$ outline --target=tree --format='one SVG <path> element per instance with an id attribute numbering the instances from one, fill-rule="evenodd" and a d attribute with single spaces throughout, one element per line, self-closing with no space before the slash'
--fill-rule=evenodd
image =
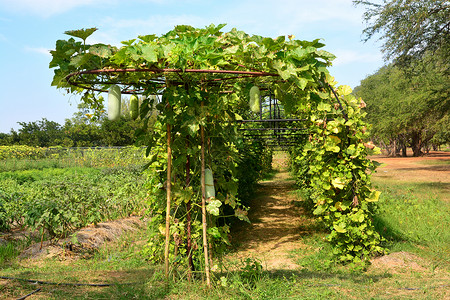
<path id="1" fill-rule="evenodd" d="M 44 147 L 53 146 L 59 145 L 62 141 L 64 137 L 64 133 L 61 129 L 61 125 L 53 121 L 49 121 L 44 118 L 40 121 L 30 122 L 29 123 L 23 122 L 17 122 L 23 127 L 18 130 L 19 143 L 24 145 Z"/>
<path id="2" fill-rule="evenodd" d="M 366 11 L 364 14 L 364 19 L 367 23 L 367 27 L 363 30 L 364 42 L 379 34 L 384 43 L 382 49 L 387 60 L 394 59 L 397 64 L 402 65 L 408 65 L 413 61 L 421 60 L 428 53 L 436 54 L 441 57 L 443 61 L 450 61 L 450 5 L 449 1 L 443 0 L 390 0 L 376 1 L 354 0 L 354 5 L 362 5 L 366 7 Z"/>
<path id="3" fill-rule="evenodd" d="M 367 105 L 368 121 L 373 124 L 372 135 L 375 141 L 384 147 L 390 155 L 398 155 L 401 150 L 402 155 L 406 157 L 406 147 L 411 146 L 414 156 L 422 155 L 422 149 L 429 149 L 431 143 L 435 146 L 448 143 L 448 133 L 450 129 L 448 121 L 448 112 L 450 108 L 449 93 L 449 76 L 438 71 L 440 67 L 432 57 L 425 57 L 423 62 L 418 63 L 405 71 L 392 64 L 382 68 L 376 73 L 364 79 L 354 92 L 358 97 L 363 97 Z M 423 72 L 414 72 L 417 67 Z"/>

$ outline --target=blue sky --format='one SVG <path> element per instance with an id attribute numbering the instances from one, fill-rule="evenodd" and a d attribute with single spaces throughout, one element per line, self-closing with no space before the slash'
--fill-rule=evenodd
<path id="1" fill-rule="evenodd" d="M 180 24 L 187 24 L 197 27 L 204 27 L 210 24 L 228 24 L 222 31 L 228 31 L 234 28 L 253 34 L 271 37 L 294 34 L 296 39 L 307 40 L 321 38 L 326 45 L 324 49 L 338 56 L 330 70 L 339 83 L 349 85 L 354 89 L 366 76 L 375 72 L 384 64 L 380 50 L 381 44 L 375 40 L 364 43 L 360 39 L 365 25 L 362 19 L 363 7 L 354 7 L 351 0 L 208 0 L 23 0 L 0 0 L 0 132 L 9 133 L 12 128 L 16 130 L 21 126 L 16 122 L 28 122 L 37 121 L 43 118 L 62 124 L 76 112 L 79 98 L 50 86 L 54 72 L 47 67 L 51 59 L 49 51 L 55 48 L 55 44 L 58 39 L 68 39 L 64 32 L 68 30 L 95 27 L 100 29 L 87 39 L 87 43 L 102 43 L 120 45 L 120 41 L 132 39 L 141 34 L 163 34 Z"/>

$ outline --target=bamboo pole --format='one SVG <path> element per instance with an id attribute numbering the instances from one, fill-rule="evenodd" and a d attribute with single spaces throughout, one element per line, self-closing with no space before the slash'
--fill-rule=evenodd
<path id="1" fill-rule="evenodd" d="M 210 281 L 210 274 L 209 257 L 208 252 L 207 233 L 207 229 L 206 206 L 206 195 L 205 172 L 205 142 L 204 125 L 200 126 L 201 136 L 201 179 L 202 201 L 202 214 L 203 240 L 203 244 L 205 263 L 205 271 L 206 277 L 207 285 L 209 288 L 211 284 Z M 203 107 L 203 101 L 202 104 Z"/>
<path id="2" fill-rule="evenodd" d="M 169 278 L 169 255 L 170 233 L 170 220 L 171 198 L 171 181 L 172 173 L 171 175 L 172 164 L 172 160 L 171 137 L 171 128 L 170 124 L 167 124 L 167 157 L 168 161 L 167 164 L 167 193 L 166 216 L 165 240 L 165 274 L 167 281 Z"/>
<path id="3" fill-rule="evenodd" d="M 186 208 L 187 212 L 186 217 L 187 225 L 186 223 L 187 231 L 187 243 L 186 248 L 188 256 L 188 281 L 191 282 L 192 277 L 192 273 L 195 269 L 193 261 L 192 250 L 191 229 L 192 231 L 191 216 L 191 199 L 188 199 L 188 200 L 186 204 Z M 189 187 L 190 183 L 190 168 L 191 170 L 190 161 L 190 155 L 186 155 L 186 189 Z M 189 139 L 189 135 L 186 139 L 186 148 L 189 149 L 190 145 Z"/>

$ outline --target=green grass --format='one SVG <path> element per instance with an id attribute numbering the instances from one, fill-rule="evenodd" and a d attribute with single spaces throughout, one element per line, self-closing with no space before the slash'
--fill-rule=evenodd
<path id="1" fill-rule="evenodd" d="M 107 148 L 90 149 L 76 148 L 63 148 L 58 150 L 46 149 L 42 150 L 46 157 L 30 157 L 26 155 L 20 158 L 16 158 L 9 156 L 0 160 L 0 172 L 24 170 L 29 170 L 33 169 L 40 170 L 52 168 L 70 168 L 77 167 L 100 168 L 121 167 L 133 165 L 138 166 L 142 166 L 147 162 L 144 156 L 144 149 L 132 147 L 125 147 L 121 148 L 115 148 L 111 149 Z"/>
<path id="2" fill-rule="evenodd" d="M 401 299 L 444 299 L 447 283 L 438 275 L 427 276 L 413 273 L 393 274 L 383 271 L 358 272 L 344 266 L 325 264 L 329 247 L 323 240 L 323 234 L 312 235 L 304 238 L 309 247 L 292 254 L 298 256 L 301 268 L 294 270 L 278 270 L 270 272 L 255 266 L 255 261 L 249 259 L 236 270 L 213 273 L 212 288 L 208 289 L 201 277 L 189 283 L 186 279 L 173 278 L 167 283 L 165 279 L 162 266 L 145 260 L 139 241 L 145 240 L 146 229 L 126 236 L 113 243 L 106 245 L 91 258 L 65 262 L 58 259 L 50 259 L 40 263 L 36 262 L 20 263 L 16 261 L 7 264 L 3 263 L 0 269 L 0 276 L 4 276 L 45 281 L 60 284 L 46 284 L 38 285 L 16 280 L 0 280 L 0 294 L 13 299 L 28 294 L 39 287 L 42 289 L 35 295 L 47 299 L 264 299 Z M 64 285 L 77 283 L 108 283 L 112 286 L 98 287 Z"/>
<path id="3" fill-rule="evenodd" d="M 440 194 L 438 191 L 448 187 L 443 184 L 411 183 L 405 184 L 397 184 L 378 182 L 377 187 L 382 192 L 378 206 L 379 208 L 374 220 L 378 231 L 386 238 L 388 247 L 393 251 L 398 251 L 406 249 L 417 253 L 431 259 L 437 264 L 449 268 L 450 266 L 450 232 L 448 229 L 450 226 L 450 206 L 448 202 L 442 200 L 436 196 Z"/>
<path id="4" fill-rule="evenodd" d="M 1 265 L 12 259 L 14 259 L 19 253 L 19 251 L 17 247 L 17 243 L 16 243 L 9 241 L 2 240 L 0 246 L 0 265 Z"/>

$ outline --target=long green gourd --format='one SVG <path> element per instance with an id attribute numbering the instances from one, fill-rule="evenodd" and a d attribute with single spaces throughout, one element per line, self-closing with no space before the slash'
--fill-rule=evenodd
<path id="1" fill-rule="evenodd" d="M 250 109 L 255 113 L 260 113 L 260 91 L 258 87 L 257 86 L 253 86 L 250 90 L 250 100 L 249 105 L 250 103 Z"/>
<path id="2" fill-rule="evenodd" d="M 116 85 L 112 85 L 109 90 L 108 97 L 108 119 L 112 121 L 116 121 L 120 118 L 121 110 L 121 92 L 120 87 Z"/>
<path id="3" fill-rule="evenodd" d="M 139 115 L 139 101 L 137 96 L 136 95 L 132 95 L 130 98 L 130 115 L 133 120 L 136 120 Z"/>
<path id="4" fill-rule="evenodd" d="M 213 176 L 211 169 L 205 169 L 205 179 L 206 191 L 205 193 L 206 199 L 213 197 L 215 197 L 215 190 Z"/>

